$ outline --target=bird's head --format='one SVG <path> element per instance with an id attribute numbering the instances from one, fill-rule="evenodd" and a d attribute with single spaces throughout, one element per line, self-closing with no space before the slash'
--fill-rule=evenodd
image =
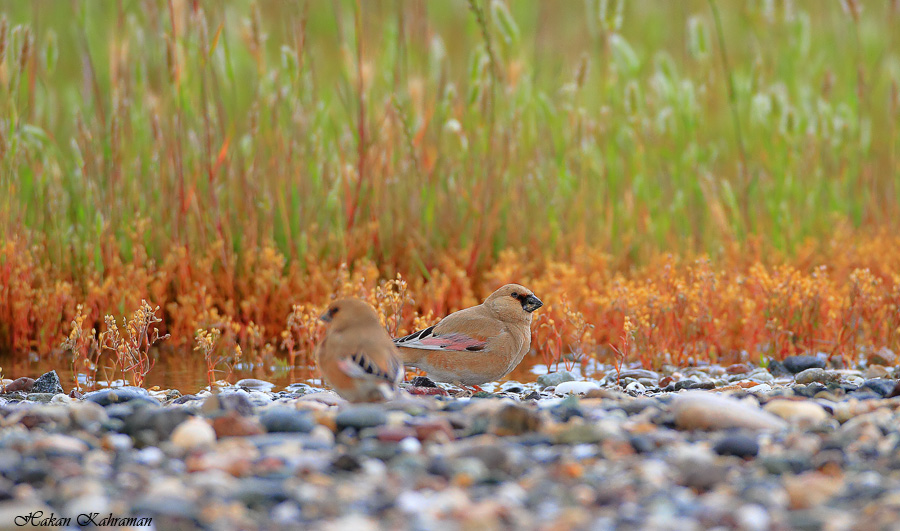
<path id="1" fill-rule="evenodd" d="M 498 289 L 485 300 L 484 305 L 488 306 L 501 320 L 512 322 L 530 321 L 532 312 L 544 305 L 529 289 L 517 284 L 507 284 Z"/>
<path id="2" fill-rule="evenodd" d="M 374 308 L 369 304 L 361 299 L 353 298 L 346 298 L 333 301 L 319 319 L 329 324 L 329 330 L 341 330 L 350 326 L 369 325 L 373 324 L 380 327 L 380 321 Z"/>

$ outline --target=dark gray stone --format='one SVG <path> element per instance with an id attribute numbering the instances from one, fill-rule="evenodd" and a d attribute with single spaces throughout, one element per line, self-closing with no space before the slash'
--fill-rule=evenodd
<path id="1" fill-rule="evenodd" d="M 767 364 L 767 369 L 775 378 L 786 377 L 791 376 L 793 373 L 787 369 L 784 363 L 776 360 L 772 360 Z"/>
<path id="2" fill-rule="evenodd" d="M 783 363 L 786 369 L 790 372 L 796 374 L 811 368 L 820 368 L 824 369 L 826 366 L 825 360 L 819 358 L 815 356 L 805 355 L 798 355 L 794 356 L 788 356 Z"/>
<path id="3" fill-rule="evenodd" d="M 308 433 L 312 431 L 316 424 L 311 415 L 307 412 L 298 410 L 294 408 L 286 406 L 273 406 L 266 409 L 262 414 L 259 419 L 265 429 L 270 433 Z"/>
<path id="4" fill-rule="evenodd" d="M 724 437 L 717 442 L 714 447 L 714 451 L 720 455 L 727 455 L 745 458 L 756 457 L 759 452 L 759 446 L 755 437 L 742 434 L 732 434 Z"/>
<path id="5" fill-rule="evenodd" d="M 880 378 L 876 379 L 871 379 L 866 381 L 860 389 L 861 390 L 869 389 L 882 397 L 889 397 L 897 384 L 897 381 Z"/>
<path id="6" fill-rule="evenodd" d="M 421 376 L 416 376 L 412 381 L 410 385 L 414 387 L 423 387 L 436 388 L 437 386 L 432 380 L 427 377 Z"/>
<path id="7" fill-rule="evenodd" d="M 239 485 L 235 494 L 235 498 L 252 508 L 269 507 L 290 499 L 290 497 L 285 489 L 283 480 L 279 479 L 247 478 L 240 481 Z"/>
<path id="8" fill-rule="evenodd" d="M 146 390 L 135 387 L 124 387 L 120 388 L 107 389 L 86 393 L 84 399 L 97 403 L 104 406 L 134 401 L 144 402 L 151 405 L 160 406 L 159 401 L 151 398 Z"/>
<path id="9" fill-rule="evenodd" d="M 121 418 L 124 424 L 122 432 L 131 436 L 135 439 L 137 446 L 154 446 L 168 439 L 176 427 L 189 417 L 190 413 L 182 408 L 162 408 L 148 407 L 139 402 L 134 402 L 131 413 Z"/>
<path id="10" fill-rule="evenodd" d="M 32 393 L 45 393 L 56 394 L 65 393 L 62 387 L 58 376 L 55 370 L 51 370 L 38 378 L 34 383 L 31 390 Z"/>
<path id="11" fill-rule="evenodd" d="M 376 406 L 365 406 L 351 406 L 346 408 L 337 415 L 336 420 L 337 426 L 339 430 L 350 428 L 360 429 L 380 426 L 387 422 L 387 417 L 383 409 Z"/>

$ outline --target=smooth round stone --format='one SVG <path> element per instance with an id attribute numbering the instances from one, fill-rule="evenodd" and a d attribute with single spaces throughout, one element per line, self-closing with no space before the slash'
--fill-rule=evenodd
<path id="1" fill-rule="evenodd" d="M 882 397 L 889 397 L 897 384 L 896 381 L 880 378 L 867 380 L 862 386 L 862 389 L 870 389 Z"/>
<path id="2" fill-rule="evenodd" d="M 79 455 L 85 453 L 89 448 L 87 444 L 81 440 L 71 436 L 60 434 L 49 434 L 41 438 L 34 443 L 34 448 L 51 454 L 74 455 Z"/>
<path id="3" fill-rule="evenodd" d="M 646 394 L 646 386 L 639 381 L 634 381 L 625 386 L 625 392 L 636 394 Z"/>
<path id="4" fill-rule="evenodd" d="M 660 375 L 656 372 L 644 369 L 626 369 L 622 370 L 618 377 L 623 379 L 625 378 L 642 379 L 647 378 L 645 379 L 658 380 Z M 617 375 L 613 374 L 614 378 Z"/>
<path id="5" fill-rule="evenodd" d="M 213 395 L 205 399 L 201 408 L 204 414 L 210 415 L 223 412 L 234 412 L 241 416 L 249 416 L 253 414 L 253 405 L 246 391 L 240 390 L 235 392 L 223 393 Z"/>
<path id="6" fill-rule="evenodd" d="M 817 357 L 818 356 L 802 355 L 798 355 L 794 356 L 788 356 L 783 362 L 784 367 L 793 374 L 797 374 L 812 368 L 819 368 L 824 369 L 826 365 L 825 360 Z"/>
<path id="7" fill-rule="evenodd" d="M 245 504 L 251 507 L 268 507 L 276 505 L 289 499 L 290 497 L 286 491 L 283 480 L 278 479 L 246 478 L 239 483 L 235 497 Z"/>
<path id="8" fill-rule="evenodd" d="M 173 408 L 151 407 L 144 406 L 142 402 L 130 402 L 124 407 L 129 407 L 131 411 L 125 411 L 123 415 L 119 417 L 123 422 L 123 432 L 133 436 L 139 445 L 155 445 L 169 438 L 177 427 L 187 420 L 190 415 L 188 411 L 182 408 Z M 136 407 L 130 407 L 135 403 Z"/>
<path id="9" fill-rule="evenodd" d="M 765 369 L 757 369 L 751 373 L 748 377 L 749 380 L 759 383 L 770 383 L 775 380 L 774 376 Z"/>
<path id="10" fill-rule="evenodd" d="M 785 421 L 774 415 L 735 399 L 710 393 L 700 392 L 686 392 L 675 397 L 672 401 L 676 425 L 683 429 L 704 429 L 709 430 L 735 428 L 741 428 L 753 430 L 780 430 L 788 426 Z"/>
<path id="11" fill-rule="evenodd" d="M 736 514 L 738 523 L 740 524 L 741 528 L 747 531 L 765 531 L 771 528 L 771 518 L 766 508 L 758 504 L 745 504 L 740 507 Z"/>
<path id="12" fill-rule="evenodd" d="M 776 360 L 771 360 L 767 365 L 766 370 L 767 368 L 768 372 L 777 378 L 784 377 L 789 377 L 794 374 L 788 370 L 783 363 Z"/>
<path id="13" fill-rule="evenodd" d="M 134 459 L 136 463 L 148 466 L 155 467 L 161 464 L 165 459 L 165 454 L 157 447 L 153 446 L 149 446 L 134 452 Z"/>
<path id="14" fill-rule="evenodd" d="M 33 392 L 28 394 L 26 398 L 27 401 L 40 403 L 45 404 L 49 404 L 55 395 L 51 393 L 37 393 Z"/>
<path id="15" fill-rule="evenodd" d="M 20 391 L 23 392 L 31 392 L 35 382 L 33 379 L 26 377 L 21 377 L 3 386 L 2 393 L 11 393 Z"/>
<path id="16" fill-rule="evenodd" d="M 751 372 L 752 368 L 748 365 L 743 363 L 733 364 L 726 368 L 726 373 L 732 375 L 740 375 Z"/>
<path id="17" fill-rule="evenodd" d="M 802 426 L 809 426 L 818 424 L 827 420 L 830 416 L 821 405 L 812 401 L 786 400 L 771 400 L 764 405 L 764 410 L 777 416 L 787 421 L 792 424 L 796 424 Z"/>
<path id="18" fill-rule="evenodd" d="M 149 397 L 149 393 L 144 389 L 133 387 L 124 387 L 120 388 L 106 389 L 90 392 L 84 395 L 84 399 L 105 406 L 133 401 L 140 401 L 155 405 L 160 405 L 159 401 Z"/>
<path id="19" fill-rule="evenodd" d="M 251 390 L 248 397 L 251 403 L 255 406 L 264 406 L 269 404 L 273 402 L 272 396 L 267 392 Z"/>
<path id="20" fill-rule="evenodd" d="M 537 378 L 537 382 L 540 386 L 544 387 L 557 386 L 565 382 L 574 381 L 576 378 L 574 374 L 568 371 L 561 371 L 542 375 Z"/>
<path id="21" fill-rule="evenodd" d="M 310 393 L 317 390 L 308 384 L 304 383 L 294 383 L 289 385 L 284 389 L 288 392 L 302 395 Z"/>
<path id="22" fill-rule="evenodd" d="M 250 378 L 239 380 L 235 385 L 238 387 L 248 388 L 247 389 L 267 392 L 274 388 L 276 385 L 270 382 L 258 379 Z"/>
<path id="23" fill-rule="evenodd" d="M 414 437 L 407 437 L 402 440 L 399 443 L 400 450 L 405 453 L 417 453 L 422 450 L 422 445 L 420 441 Z"/>
<path id="24" fill-rule="evenodd" d="M 276 405 L 267 408 L 260 416 L 259 420 L 268 433 L 309 433 L 315 428 L 316 424 L 311 415 L 307 412 L 296 409 L 292 407 Z"/>
<path id="25" fill-rule="evenodd" d="M 191 450 L 202 447 L 209 446 L 215 443 L 216 439 L 216 435 L 212 426 L 202 418 L 198 417 L 190 417 L 176 427 L 171 436 L 171 442 L 176 446 L 185 450 Z"/>
<path id="26" fill-rule="evenodd" d="M 889 369 L 881 365 L 875 364 L 868 366 L 864 372 L 864 377 L 868 379 L 889 378 L 891 373 Z"/>
<path id="27" fill-rule="evenodd" d="M 714 450 L 717 454 L 722 455 L 735 456 L 743 458 L 756 457 L 759 452 L 759 445 L 755 437 L 741 434 L 736 434 L 727 436 L 719 440 L 714 446 Z"/>
<path id="28" fill-rule="evenodd" d="M 567 381 L 556 386 L 555 393 L 559 395 L 574 394 L 584 394 L 595 389 L 599 389 L 599 385 L 593 382 L 583 381 Z"/>
<path id="29" fill-rule="evenodd" d="M 836 380 L 837 376 L 834 374 L 829 372 L 822 368 L 809 368 L 795 375 L 795 381 L 799 384 L 809 384 L 814 382 L 825 383 Z"/>
<path id="30" fill-rule="evenodd" d="M 68 409 L 70 417 L 73 423 L 83 428 L 90 429 L 103 423 L 109 419 L 108 415 L 105 409 L 97 403 L 89 401 L 82 401 L 74 404 L 70 405 Z"/>
<path id="31" fill-rule="evenodd" d="M 767 393 L 771 392 L 773 388 L 769 384 L 761 383 L 753 387 L 747 389 L 748 392 L 756 394 Z"/>
<path id="32" fill-rule="evenodd" d="M 376 406 L 349 406 L 340 412 L 335 419 L 338 429 L 342 430 L 346 428 L 350 428 L 361 429 L 380 426 L 387 422 L 387 416 L 383 409 Z"/>
<path id="33" fill-rule="evenodd" d="M 897 359 L 897 355 L 890 349 L 885 347 L 880 349 L 869 356 L 869 363 L 882 365 L 885 366 L 889 366 L 894 365 Z"/>

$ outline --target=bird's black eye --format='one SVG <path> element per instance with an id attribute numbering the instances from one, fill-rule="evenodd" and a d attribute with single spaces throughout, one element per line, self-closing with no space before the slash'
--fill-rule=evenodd
<path id="1" fill-rule="evenodd" d="M 329 315 L 333 317 L 336 313 L 338 313 L 340 309 L 336 307 L 334 308 L 333 308 L 329 311 Z"/>
<path id="2" fill-rule="evenodd" d="M 519 300 L 523 297 L 518 293 L 515 293 L 515 292 L 510 295 L 515 299 Z"/>

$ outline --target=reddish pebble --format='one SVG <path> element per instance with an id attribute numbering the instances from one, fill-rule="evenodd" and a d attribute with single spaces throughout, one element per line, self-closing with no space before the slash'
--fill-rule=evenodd
<path id="1" fill-rule="evenodd" d="M 659 380 L 658 386 L 661 388 L 665 388 L 666 387 L 675 381 L 675 379 L 671 376 L 666 376 Z"/>
<path id="2" fill-rule="evenodd" d="M 249 418 L 240 416 L 236 411 L 232 411 L 227 414 L 214 419 L 212 424 L 216 434 L 217 438 L 230 437 L 236 437 L 258 435 L 265 433 L 265 431 L 256 418 Z"/>
<path id="3" fill-rule="evenodd" d="M 746 364 L 741 363 L 737 364 L 733 364 L 726 368 L 726 372 L 733 375 L 736 374 L 742 374 L 751 372 L 752 369 Z"/>
<path id="4" fill-rule="evenodd" d="M 406 390 L 411 394 L 416 395 L 435 395 L 446 396 L 449 394 L 444 389 L 437 387 L 420 387 L 410 387 Z"/>
<path id="5" fill-rule="evenodd" d="M 416 437 L 421 441 L 428 441 L 440 437 L 440 433 L 444 435 L 450 440 L 456 439 L 455 438 L 452 427 L 446 419 L 437 419 L 416 424 L 414 427 L 416 433 Z"/>
<path id="6" fill-rule="evenodd" d="M 384 426 L 378 429 L 376 436 L 378 440 L 385 442 L 398 442 L 409 437 L 416 437 L 416 430 L 408 427 Z"/>
<path id="7" fill-rule="evenodd" d="M 9 384 L 3 388 L 3 393 L 9 393 L 21 391 L 26 392 L 30 392 L 33 387 L 35 380 L 27 377 L 20 377 Z"/>

